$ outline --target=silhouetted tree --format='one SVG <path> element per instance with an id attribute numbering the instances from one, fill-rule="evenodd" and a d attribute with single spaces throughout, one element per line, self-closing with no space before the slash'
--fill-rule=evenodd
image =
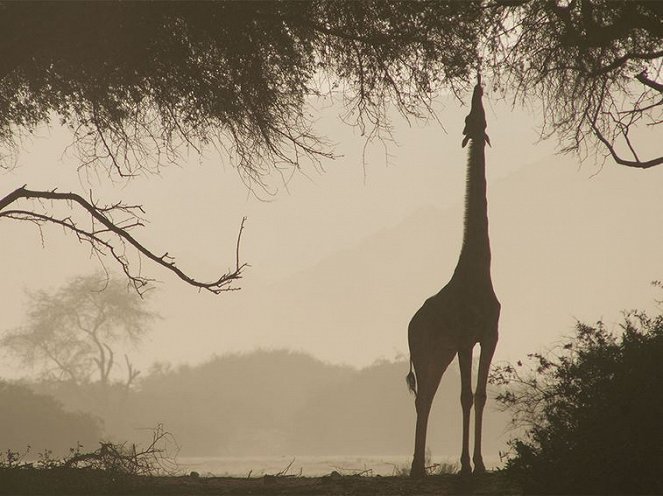
<path id="1" fill-rule="evenodd" d="M 642 157 L 638 150 L 638 129 L 655 127 L 663 123 L 663 84 L 661 71 L 663 67 L 663 3 L 647 1 L 573 0 L 569 1 L 533 0 L 497 1 L 485 4 L 490 13 L 485 18 L 490 30 L 489 62 L 503 91 L 513 91 L 524 100 L 536 98 L 542 103 L 545 126 L 543 136 L 557 133 L 565 151 L 601 150 L 620 165 L 639 168 L 649 168 L 663 163 L 663 154 L 649 158 Z"/>
<path id="2" fill-rule="evenodd" d="M 545 494 L 660 494 L 663 490 L 659 469 L 663 464 L 663 432 L 660 427 L 660 420 L 663 416 L 663 315 L 650 316 L 642 312 L 628 312 L 622 325 L 623 332 L 618 335 L 609 332 L 601 321 L 593 326 L 578 323 L 575 336 L 549 353 L 531 355 L 535 365 L 532 370 L 524 371 L 521 363 L 499 367 L 494 370 L 493 380 L 507 388 L 496 398 L 514 417 L 514 423 L 526 429 L 524 434 L 511 441 L 512 452 L 505 469 L 516 479 L 526 493 Z"/>
<path id="3" fill-rule="evenodd" d="M 18 3 L 0 3 L 0 141 L 9 152 L 21 135 L 55 119 L 72 129 L 82 168 L 101 168 L 113 177 L 135 175 L 177 160 L 184 149 L 213 145 L 226 152 L 248 182 L 258 184 L 263 173 L 274 167 L 299 166 L 304 156 L 314 160 L 331 154 L 311 130 L 305 99 L 341 83 L 359 124 L 381 129 L 389 98 L 404 112 L 416 112 L 436 87 L 461 84 L 470 69 L 468 58 L 478 33 L 479 4 L 432 3 L 278 2 L 164 2 Z M 219 293 L 240 277 L 242 267 L 238 258 L 232 270 L 207 283 L 183 273 L 168 254 L 157 256 L 129 233 L 142 225 L 139 206 L 120 203 L 105 206 L 79 194 L 32 190 L 22 186 L 0 200 L 0 217 L 60 225 L 96 250 L 113 256 L 140 292 L 149 279 L 131 269 L 123 247 L 127 245 L 192 285 Z M 69 215 L 58 216 L 39 202 L 28 202 L 28 207 L 16 206 L 22 200 L 48 200 L 82 209 L 90 221 L 89 226 Z M 11 156 L 5 155 L 4 166 L 11 166 Z"/>
<path id="4" fill-rule="evenodd" d="M 643 168 L 661 164 L 663 158 L 640 159 L 630 135 L 638 124 L 658 125 L 661 121 L 661 7 L 659 2 L 637 2 L 521 0 L 476 2 L 320 1 L 308 2 L 0 2 L 0 135 L 5 167 L 11 166 L 11 151 L 23 135 L 55 119 L 72 130 L 82 169 L 104 170 L 113 178 L 157 171 L 162 164 L 176 162 L 183 151 L 211 145 L 222 151 L 250 185 L 260 185 L 265 173 L 333 156 L 328 146 L 312 131 L 310 100 L 321 94 L 339 95 L 346 105 L 346 119 L 359 126 L 368 139 L 379 138 L 389 131 L 388 110 L 391 105 L 407 117 L 423 115 L 431 110 L 431 100 L 442 90 L 461 94 L 482 60 L 482 70 L 504 93 L 543 101 L 547 130 L 559 133 L 566 150 L 580 150 L 586 145 L 603 145 L 619 164 Z M 157 255 L 130 234 L 142 224 L 140 206 L 117 203 L 106 206 L 80 194 L 29 190 L 26 185 L 0 198 L 0 217 L 60 225 L 99 252 L 112 255 L 139 291 L 150 279 L 130 267 L 125 245 L 174 273 L 189 284 L 217 293 L 228 289 L 241 275 L 239 256 L 231 270 L 210 281 L 201 281 L 180 270 L 168 254 Z M 70 215 L 56 213 L 36 200 L 47 200 L 81 210 L 90 223 Z M 621 141 L 634 159 L 622 158 Z"/>
<path id="5" fill-rule="evenodd" d="M 146 308 L 146 301 L 118 280 L 105 278 L 102 274 L 76 278 L 55 292 L 39 291 L 28 293 L 28 312 L 26 325 L 9 332 L 0 339 L 0 345 L 7 349 L 27 366 L 40 368 L 44 377 L 70 380 L 80 383 L 95 377 L 104 387 L 110 383 L 112 373 L 117 367 L 117 346 L 121 344 L 137 345 L 147 332 L 149 323 L 158 316 Z M 125 353 L 126 379 L 125 384 L 128 388 L 139 374 Z"/>

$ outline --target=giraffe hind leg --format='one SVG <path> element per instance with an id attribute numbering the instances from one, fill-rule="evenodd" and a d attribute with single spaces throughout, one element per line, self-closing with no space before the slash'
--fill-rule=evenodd
<path id="1" fill-rule="evenodd" d="M 415 404 L 417 417 L 415 433 L 415 450 L 410 475 L 413 478 L 419 478 L 425 476 L 426 472 L 425 461 L 425 450 L 428 420 L 434 396 L 437 391 L 440 381 L 445 370 L 456 355 L 456 351 L 452 349 L 447 349 L 441 353 L 437 353 L 433 356 L 427 356 L 425 365 L 419 364 L 415 361 L 415 369 L 417 372 L 417 392 L 415 400 Z"/>

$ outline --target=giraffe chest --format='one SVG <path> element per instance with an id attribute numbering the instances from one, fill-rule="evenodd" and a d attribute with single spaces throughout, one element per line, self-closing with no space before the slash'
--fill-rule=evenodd
<path id="1" fill-rule="evenodd" d="M 498 316 L 494 305 L 490 303 L 475 302 L 460 306 L 458 314 L 458 319 L 459 325 L 462 331 L 473 334 L 478 338 L 484 335 L 486 331 L 494 327 L 496 324 Z"/>
<path id="2" fill-rule="evenodd" d="M 496 333 L 500 310 L 500 304 L 492 291 L 480 295 L 476 293 L 461 296 L 450 294 L 444 295 L 441 300 L 431 299 L 429 310 L 433 315 L 434 334 L 441 335 L 444 339 L 451 338 L 461 347 L 472 346 L 489 335 Z"/>

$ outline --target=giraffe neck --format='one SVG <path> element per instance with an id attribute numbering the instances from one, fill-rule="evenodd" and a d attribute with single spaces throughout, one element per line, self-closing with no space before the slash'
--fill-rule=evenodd
<path id="1" fill-rule="evenodd" d="M 490 268 L 491 256 L 488 229 L 485 166 L 485 157 L 484 153 L 485 143 L 481 140 L 471 139 L 469 147 L 467 173 L 465 207 L 464 230 L 463 242 L 459 260 L 454 273 L 454 277 L 460 277 L 465 281 L 469 281 L 473 283 L 490 282 Z"/>

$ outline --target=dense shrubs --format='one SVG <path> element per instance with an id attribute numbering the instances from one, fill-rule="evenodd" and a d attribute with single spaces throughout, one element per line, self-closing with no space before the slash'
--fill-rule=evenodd
<path id="1" fill-rule="evenodd" d="M 526 428 L 526 434 L 510 442 L 512 450 L 506 468 L 526 493 L 650 493 L 663 494 L 663 430 L 660 425 L 663 420 L 663 315 L 651 317 L 641 312 L 630 312 L 625 315 L 621 333 L 610 333 L 601 322 L 593 326 L 578 324 L 574 338 L 547 354 L 530 355 L 536 367 L 529 372 L 522 372 L 522 365 L 497 367 L 493 375 L 493 382 L 507 386 L 498 399 L 504 407 L 513 413 L 515 423 Z"/>

